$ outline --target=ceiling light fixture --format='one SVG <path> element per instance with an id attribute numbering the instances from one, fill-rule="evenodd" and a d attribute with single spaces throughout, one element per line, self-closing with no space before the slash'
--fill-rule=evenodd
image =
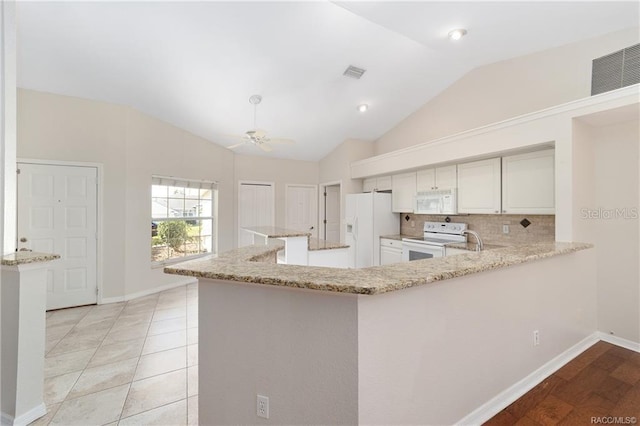
<path id="1" fill-rule="evenodd" d="M 448 35 L 449 38 L 454 41 L 460 40 L 461 38 L 467 34 L 467 30 L 465 29 L 454 29 L 449 32 Z"/>
<path id="2" fill-rule="evenodd" d="M 366 112 L 368 109 L 368 105 L 366 104 L 362 104 L 358 106 L 358 111 L 364 113 L 362 112 Z"/>

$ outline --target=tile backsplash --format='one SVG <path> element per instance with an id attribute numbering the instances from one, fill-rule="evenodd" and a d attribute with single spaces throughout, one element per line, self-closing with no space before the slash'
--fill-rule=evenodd
<path id="1" fill-rule="evenodd" d="M 458 222 L 467 223 L 469 229 L 476 231 L 485 243 L 501 245 L 524 244 L 542 242 L 553 242 L 555 238 L 555 215 L 497 215 L 489 214 L 485 215 L 475 214 L 473 215 L 455 215 L 449 216 L 452 223 Z M 424 221 L 444 222 L 447 216 L 435 215 L 425 215 L 401 213 L 401 231 L 402 235 L 422 236 Z M 519 223 L 525 218 L 531 223 L 526 229 Z M 509 234 L 503 234 L 503 228 L 504 224 L 509 225 Z M 405 216 L 409 216 L 409 221 L 405 220 Z"/>

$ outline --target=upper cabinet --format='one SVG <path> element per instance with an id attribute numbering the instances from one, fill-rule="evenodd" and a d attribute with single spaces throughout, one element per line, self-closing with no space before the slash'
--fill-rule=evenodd
<path id="1" fill-rule="evenodd" d="M 364 179 L 363 184 L 363 192 L 371 192 L 392 191 L 392 176 L 381 176 L 377 177 L 368 178 Z"/>
<path id="2" fill-rule="evenodd" d="M 392 176 L 392 212 L 412 213 L 414 209 L 414 202 L 416 191 L 416 172 L 405 173 Z"/>
<path id="3" fill-rule="evenodd" d="M 509 214 L 555 214 L 555 185 L 554 162 L 554 149 L 547 150 L 502 157 L 502 213 Z"/>
<path id="4" fill-rule="evenodd" d="M 416 177 L 417 185 L 417 192 L 423 192 L 433 190 L 457 188 L 457 166 L 453 165 L 449 166 L 419 170 Z"/>
<path id="5" fill-rule="evenodd" d="M 492 159 L 460 164 L 457 167 L 458 207 L 458 213 L 494 214 L 501 212 L 501 158 L 494 158 Z"/>

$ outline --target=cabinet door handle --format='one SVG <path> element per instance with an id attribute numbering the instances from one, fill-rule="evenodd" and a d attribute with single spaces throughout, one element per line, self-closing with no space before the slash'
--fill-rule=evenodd
<path id="1" fill-rule="evenodd" d="M 495 213 L 500 213 L 499 210 L 495 210 Z"/>
<path id="2" fill-rule="evenodd" d="M 507 211 L 505 210 L 503 210 L 502 213 L 507 213 Z"/>

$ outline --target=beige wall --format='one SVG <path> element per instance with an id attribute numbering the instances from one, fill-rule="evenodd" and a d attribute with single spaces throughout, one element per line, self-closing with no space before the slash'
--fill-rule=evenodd
<path id="1" fill-rule="evenodd" d="M 148 232 L 150 213 L 150 181 L 152 173 L 187 178 L 215 180 L 220 182 L 219 233 L 219 250 L 225 250 L 233 247 L 233 153 L 196 136 L 123 106 L 27 90 L 18 90 L 18 158 L 99 163 L 103 165 L 102 257 L 103 261 L 102 276 L 103 298 L 120 298 L 150 291 L 177 280 L 163 275 L 159 269 L 153 270 L 150 264 L 150 244 Z"/>
<path id="2" fill-rule="evenodd" d="M 322 184 L 340 182 L 341 186 L 341 204 L 340 212 L 341 221 L 344 217 L 345 198 L 347 194 L 358 193 L 362 191 L 362 179 L 352 179 L 350 167 L 351 162 L 368 158 L 374 155 L 374 146 L 372 142 L 353 139 L 348 139 L 341 144 L 319 162 L 319 183 Z M 341 225 L 340 234 L 341 241 L 344 241 L 344 229 Z"/>
<path id="3" fill-rule="evenodd" d="M 125 196 L 126 218 L 126 293 L 130 295 L 145 291 L 154 286 L 168 285 L 176 281 L 176 277 L 162 273 L 162 268 L 151 269 L 149 262 L 150 254 L 150 246 L 148 225 L 151 214 L 151 196 L 150 191 L 152 175 L 171 176 L 197 180 L 218 181 L 218 247 L 220 251 L 225 251 L 233 247 L 233 200 L 234 196 L 233 173 L 233 153 L 212 143 L 173 126 L 127 107 L 126 164 L 126 192 Z"/>
<path id="4" fill-rule="evenodd" d="M 125 129 L 126 107 L 26 90 L 18 90 L 18 158 L 102 163 L 103 167 L 103 203 L 104 209 L 102 217 L 103 240 L 101 245 L 103 256 L 103 297 L 124 296 L 126 282 L 124 270 L 126 241 L 125 231 L 126 221 L 125 191 L 126 185 L 125 152 Z"/>
<path id="5" fill-rule="evenodd" d="M 576 206 L 576 212 L 579 216 L 576 238 L 595 243 L 597 254 L 598 299 L 598 330 L 640 343 L 640 277 L 638 267 L 640 260 L 639 220 L 640 164 L 639 159 L 640 123 L 636 120 L 602 126 L 579 122 L 573 124 L 578 133 L 575 144 L 582 148 L 586 180 L 578 183 L 575 191 L 582 196 L 583 203 Z"/>
<path id="6" fill-rule="evenodd" d="M 480 67 L 470 72 L 430 101 L 376 141 L 376 154 L 381 154 L 507 119 L 513 117 L 589 96 L 590 92 L 591 63 L 593 59 L 640 42 L 638 27 L 600 37 Z"/>

